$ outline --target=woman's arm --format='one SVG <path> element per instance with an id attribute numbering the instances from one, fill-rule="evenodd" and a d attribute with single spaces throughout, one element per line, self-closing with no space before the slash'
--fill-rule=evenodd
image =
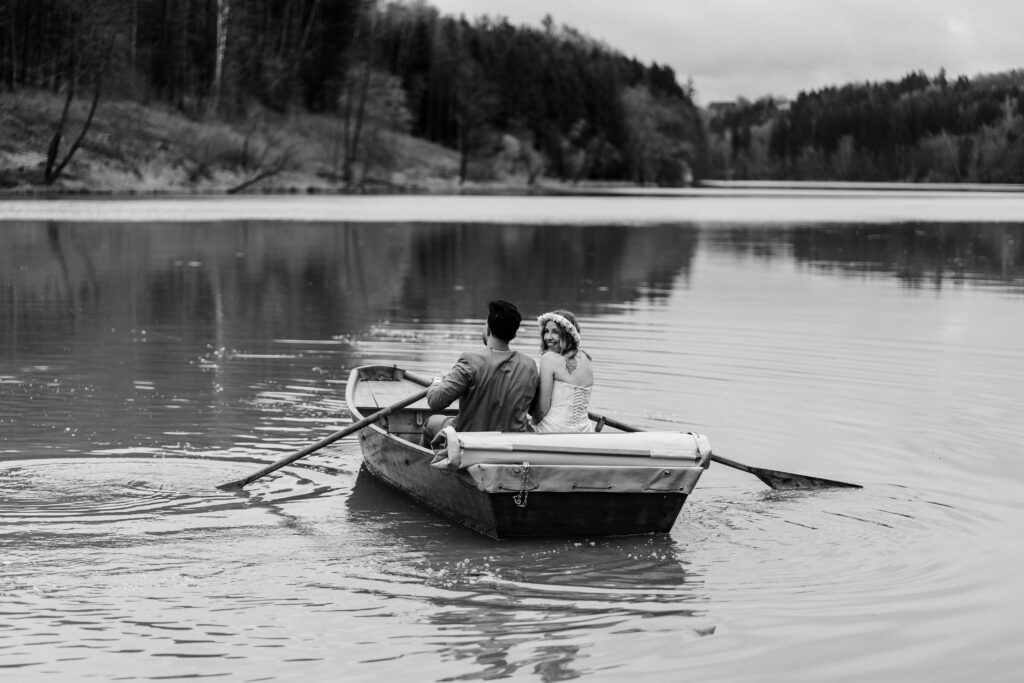
<path id="1" fill-rule="evenodd" d="M 540 423 L 550 408 L 554 376 L 554 365 L 559 355 L 551 352 L 545 352 L 541 359 L 539 370 L 540 381 L 537 393 L 531 411 L 534 423 Z"/>

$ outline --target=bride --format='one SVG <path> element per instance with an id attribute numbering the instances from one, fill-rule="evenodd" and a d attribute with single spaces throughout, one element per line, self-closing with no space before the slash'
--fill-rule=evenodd
<path id="1" fill-rule="evenodd" d="M 594 426 L 587 416 L 593 383 L 593 373 L 590 356 L 580 348 L 579 326 L 574 315 L 567 310 L 557 310 L 540 315 L 538 319 L 541 329 L 540 384 L 531 409 L 534 431 L 547 433 L 560 432 L 594 432 Z"/>

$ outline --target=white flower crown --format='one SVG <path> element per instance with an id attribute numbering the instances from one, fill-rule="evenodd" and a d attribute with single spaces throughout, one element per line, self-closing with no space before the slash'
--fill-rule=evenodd
<path id="1" fill-rule="evenodd" d="M 546 322 L 550 321 L 554 322 L 573 338 L 577 346 L 581 346 L 581 339 L 579 331 L 573 323 L 563 315 L 553 312 L 548 312 L 538 317 L 537 319 L 542 331 L 543 331 Z"/>

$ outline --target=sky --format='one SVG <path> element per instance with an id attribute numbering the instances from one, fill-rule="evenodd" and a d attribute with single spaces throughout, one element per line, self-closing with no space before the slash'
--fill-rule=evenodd
<path id="1" fill-rule="evenodd" d="M 568 25 L 645 64 L 655 62 L 672 67 L 681 85 L 692 78 L 700 105 L 740 98 L 754 100 L 767 95 L 792 99 L 799 93 L 832 85 L 897 80 L 915 70 L 933 77 L 944 68 L 949 79 L 1024 68 L 1024 3 L 1020 0 L 426 0 L 444 14 L 464 15 L 469 19 L 507 17 L 511 24 L 539 27 L 544 16 L 550 14 L 557 26 Z"/>

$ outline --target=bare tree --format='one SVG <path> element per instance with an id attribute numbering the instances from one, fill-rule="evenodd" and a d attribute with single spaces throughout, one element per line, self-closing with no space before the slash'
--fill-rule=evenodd
<path id="1" fill-rule="evenodd" d="M 359 157 L 359 147 L 367 100 L 369 95 L 371 76 L 371 69 L 368 63 L 364 61 L 359 68 L 350 69 L 346 79 L 345 89 L 342 98 L 341 107 L 343 124 L 342 129 L 343 162 L 342 171 L 342 179 L 346 186 L 352 185 L 354 178 L 354 167 Z"/>
<path id="2" fill-rule="evenodd" d="M 293 153 L 291 148 L 287 147 L 279 148 L 275 140 L 269 140 L 263 147 L 254 164 L 254 173 L 242 182 L 227 190 L 227 194 L 234 194 L 239 193 L 268 178 L 276 176 L 289 168 L 293 163 Z"/>
<path id="3" fill-rule="evenodd" d="M 80 147 L 91 125 L 102 95 L 104 77 L 110 65 L 130 11 L 125 0 L 86 0 L 64 6 L 69 28 L 64 45 L 56 46 L 64 55 L 58 62 L 64 66 L 61 75 L 65 91 L 64 104 L 48 146 L 43 175 L 44 184 L 49 185 L 58 179 Z M 63 148 L 63 140 L 70 123 L 72 109 L 80 88 L 92 86 L 91 100 L 87 114 L 76 136 L 69 146 Z"/>
<path id="4" fill-rule="evenodd" d="M 231 0 L 216 0 L 216 50 L 214 72 L 211 96 L 211 109 L 214 113 L 219 110 L 223 79 L 224 64 L 228 41 L 228 29 L 231 11 Z"/>
<path id="5" fill-rule="evenodd" d="M 341 117 L 339 136 L 341 176 L 347 186 L 353 185 L 366 176 L 370 169 L 386 170 L 394 164 L 397 156 L 394 133 L 408 133 L 412 118 L 407 106 L 406 95 L 397 77 L 364 65 L 351 69 L 347 79 L 347 85 L 339 101 L 339 110 Z M 361 165 L 363 170 L 361 177 L 357 180 L 356 167 Z"/>

